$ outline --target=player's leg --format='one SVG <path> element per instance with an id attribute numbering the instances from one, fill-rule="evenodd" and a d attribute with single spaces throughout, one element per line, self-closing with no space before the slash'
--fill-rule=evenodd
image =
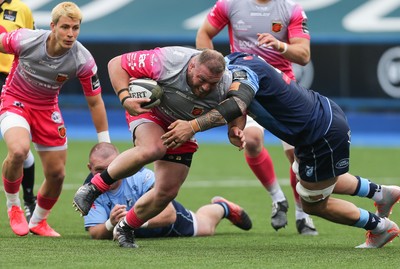
<path id="1" fill-rule="evenodd" d="M 295 203 L 295 208 L 296 228 L 299 234 L 304 235 L 318 235 L 318 233 L 313 222 L 312 218 L 306 213 L 303 210 L 300 197 L 296 190 L 296 185 L 298 181 L 295 173 L 292 168 L 292 165 L 294 161 L 294 147 L 283 141 L 281 141 L 286 156 L 289 161 L 290 165 L 289 173 L 290 177 L 290 185 L 291 185 Z"/>
<path id="2" fill-rule="evenodd" d="M 1 133 L 6 144 L 7 150 L 7 156 L 3 162 L 2 171 L 2 181 L 3 181 L 9 218 L 11 227 L 14 233 L 21 236 L 28 234 L 29 232 L 28 224 L 24 216 L 24 212 L 21 208 L 21 202 L 19 196 L 19 192 L 23 174 L 23 163 L 29 151 L 30 143 L 30 127 L 26 119 L 19 115 L 7 112 L 5 112 L 0 117 Z"/>
<path id="3" fill-rule="evenodd" d="M 95 199 L 102 193 L 108 190 L 110 185 L 117 180 L 134 174 L 138 171 L 145 165 L 161 158 L 165 155 L 166 149 L 160 138 L 165 132 L 161 127 L 153 122 L 143 122 L 133 129 L 135 133 L 135 146 L 121 153 L 112 161 L 107 169 L 100 174 L 96 174 L 91 180 L 90 183 L 84 185 L 79 188 L 74 197 L 73 204 L 83 215 L 87 215 Z"/>
<path id="4" fill-rule="evenodd" d="M 288 203 L 276 177 L 272 160 L 267 150 L 264 146 L 264 129 L 250 117 L 248 115 L 244 132 L 246 140 L 246 144 L 244 152 L 246 161 L 249 166 L 258 179 L 271 196 L 272 202 L 271 224 L 274 229 L 277 230 L 286 226 L 287 224 L 287 217 Z"/>
<path id="5" fill-rule="evenodd" d="M 391 214 L 392 208 L 400 199 L 400 187 L 394 185 L 388 186 L 384 185 L 380 185 L 368 179 L 346 173 L 347 174 L 340 175 L 337 183 L 334 190 L 334 193 L 342 194 L 346 194 L 354 196 L 365 197 L 372 199 L 375 203 L 376 209 L 376 214 L 381 217 L 387 217 Z M 348 183 L 352 181 L 352 184 Z"/>
<path id="6" fill-rule="evenodd" d="M 65 175 L 65 168 L 67 152 L 65 146 L 56 148 L 37 146 L 37 149 L 43 166 L 43 170 L 45 179 L 38 191 L 37 198 L 37 204 L 29 224 L 30 231 L 35 234 L 42 236 L 58 237 L 60 235 L 49 226 L 47 222 L 48 215 L 60 196 Z"/>
<path id="7" fill-rule="evenodd" d="M 24 162 L 23 167 L 23 175 L 22 182 L 23 196 L 25 213 L 28 223 L 32 215 L 36 205 L 36 197 L 34 194 L 34 188 L 35 168 L 34 157 L 32 153 L 32 151 L 29 151 L 28 155 Z"/>
<path id="8" fill-rule="evenodd" d="M 133 208 L 130 209 L 125 217 L 115 227 L 115 236 L 121 247 L 131 248 L 135 248 L 137 247 L 133 233 L 133 230 L 139 228 L 147 221 L 161 212 L 177 195 L 181 186 L 187 177 L 191 160 L 192 154 L 187 158 L 179 154 L 175 160 L 179 162 L 159 160 L 154 163 L 154 167 L 156 178 L 156 180 L 153 188 L 138 199 Z M 169 155 L 169 160 L 172 160 L 173 156 Z"/>

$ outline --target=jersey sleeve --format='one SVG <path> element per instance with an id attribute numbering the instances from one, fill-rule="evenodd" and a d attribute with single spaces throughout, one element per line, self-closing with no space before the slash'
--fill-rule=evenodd
<path id="1" fill-rule="evenodd" d="M 309 40 L 310 40 L 310 36 L 307 24 L 308 19 L 304 11 L 300 5 L 296 5 L 294 8 L 290 21 L 288 28 L 288 39 L 295 38 L 305 38 Z"/>
<path id="2" fill-rule="evenodd" d="M 150 78 L 155 80 L 159 80 L 161 74 L 162 66 L 162 60 L 160 57 L 160 49 L 157 48 L 152 50 L 144 50 L 127 53 L 122 55 L 121 60 L 121 67 L 128 73 L 130 77 L 137 78 Z"/>
<path id="3" fill-rule="evenodd" d="M 229 22 L 229 17 L 228 13 L 227 2 L 224 0 L 220 0 L 216 2 L 216 3 L 210 11 L 207 16 L 207 19 L 210 24 L 217 29 L 220 30 L 226 26 Z"/>
<path id="4" fill-rule="evenodd" d="M 82 86 L 83 90 L 85 96 L 94 96 L 101 93 L 101 86 L 100 81 L 97 74 L 97 66 L 93 57 L 90 52 L 80 45 L 81 47 L 77 54 L 77 61 L 82 61 L 81 66 L 78 70 L 78 74 L 77 76 Z"/>
<path id="5" fill-rule="evenodd" d="M 20 48 L 19 44 L 21 39 L 22 39 L 22 34 L 24 33 L 25 29 L 19 29 L 11 32 L 7 33 L 4 34 L 2 40 L 1 40 L 3 47 L 6 52 L 7 53 L 17 55 L 19 54 Z"/>

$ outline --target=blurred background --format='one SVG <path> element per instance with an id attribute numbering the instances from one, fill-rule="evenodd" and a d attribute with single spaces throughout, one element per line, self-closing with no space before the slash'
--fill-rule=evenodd
<path id="1" fill-rule="evenodd" d="M 353 144 L 367 146 L 393 146 L 400 147 L 400 0 L 355 0 L 351 1 L 339 0 L 297 0 L 303 7 L 308 17 L 308 24 L 311 36 L 311 62 L 305 67 L 295 66 L 295 73 L 300 83 L 335 100 L 347 113 L 353 134 L 352 139 Z M 83 21 L 79 40 L 91 51 L 97 63 L 110 123 L 110 133 L 113 140 L 130 139 L 121 107 L 109 81 L 107 70 L 107 64 L 110 59 L 120 54 L 131 51 L 171 45 L 194 46 L 196 32 L 216 0 L 167 0 L 75 0 L 83 12 Z M 96 134 L 90 123 L 90 118 L 79 82 L 75 80 L 65 85 L 60 94 L 60 104 L 67 126 L 70 139 L 96 139 Z M 51 9 L 61 1 L 41 0 L 24 0 L 32 10 L 37 28 L 49 29 Z M 221 128 L 199 135 L 199 141 L 216 142 L 227 142 L 225 129 Z M 224 30 L 214 40 L 215 48 L 225 54 L 229 53 L 228 31 Z M 266 135 L 267 143 L 279 143 L 272 135 Z"/>

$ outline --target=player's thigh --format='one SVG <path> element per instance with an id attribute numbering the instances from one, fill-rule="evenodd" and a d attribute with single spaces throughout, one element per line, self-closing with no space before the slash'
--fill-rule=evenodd
<path id="1" fill-rule="evenodd" d="M 22 151 L 28 153 L 30 146 L 30 128 L 29 124 L 25 118 L 19 115 L 10 112 L 6 112 L 0 116 L 0 120 L 1 134 L 7 146 L 9 152 L 13 152 Z"/>

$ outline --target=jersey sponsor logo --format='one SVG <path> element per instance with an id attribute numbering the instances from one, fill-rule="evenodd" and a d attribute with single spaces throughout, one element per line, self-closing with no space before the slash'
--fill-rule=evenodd
<path id="1" fill-rule="evenodd" d="M 283 25 L 281 21 L 272 21 L 272 25 L 271 28 L 273 32 L 278 33 L 283 29 Z"/>
<path id="2" fill-rule="evenodd" d="M 191 114 L 194 116 L 198 116 L 202 114 L 203 114 L 204 110 L 204 109 L 200 107 L 196 107 L 196 106 L 192 109 Z"/>
<path id="3" fill-rule="evenodd" d="M 62 118 L 60 113 L 58 111 L 54 111 L 51 116 L 51 119 L 54 120 L 52 121 L 56 123 L 60 123 L 62 122 Z"/>
<path id="4" fill-rule="evenodd" d="M 16 20 L 17 15 L 17 11 L 14 11 L 6 9 L 4 12 L 3 16 L 3 20 L 5 20 L 15 22 Z"/>
<path id="5" fill-rule="evenodd" d="M 58 131 L 59 135 L 61 138 L 65 138 L 66 136 L 66 129 L 64 125 L 60 125 L 62 126 L 58 126 Z"/>
<path id="6" fill-rule="evenodd" d="M 338 169 L 343 169 L 349 166 L 349 158 L 345 158 L 340 160 L 335 164 L 335 168 Z"/>
<path id="7" fill-rule="evenodd" d="M 91 77 L 92 89 L 93 91 L 97 90 L 100 86 L 100 81 L 98 77 L 97 72 L 95 75 Z"/>
<path id="8" fill-rule="evenodd" d="M 56 79 L 57 82 L 62 83 L 66 81 L 67 79 L 68 81 L 68 75 L 66 74 L 58 73 Z"/>

